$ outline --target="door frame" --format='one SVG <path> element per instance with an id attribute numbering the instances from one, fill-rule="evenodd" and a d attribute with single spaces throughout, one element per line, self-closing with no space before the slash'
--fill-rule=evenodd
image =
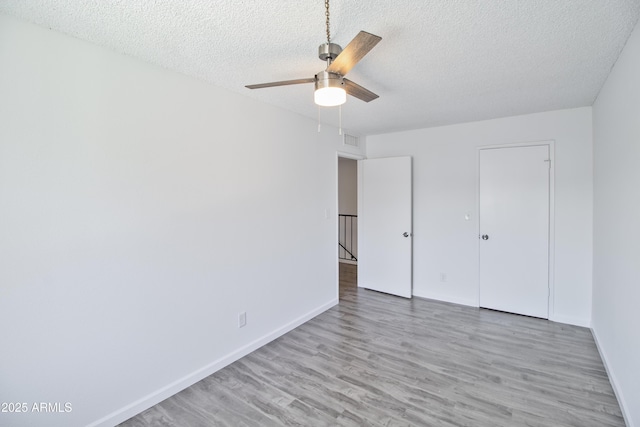
<path id="1" fill-rule="evenodd" d="M 336 269 L 336 297 L 339 301 L 339 271 L 340 267 L 339 256 L 339 224 L 337 218 L 339 211 L 339 193 L 340 189 L 339 182 L 339 158 L 344 158 L 357 161 L 366 159 L 366 156 L 362 154 L 351 153 L 338 150 L 336 151 L 335 166 L 335 173 L 336 191 L 335 206 L 336 218 L 334 236 L 335 234 L 335 244 L 334 242 Z M 360 192 L 359 190 L 360 178 L 359 174 L 356 174 L 356 185 L 358 189 L 358 205 L 360 202 Z"/>
<path id="2" fill-rule="evenodd" d="M 548 285 L 549 289 L 548 304 L 548 312 L 549 320 L 555 321 L 555 285 L 554 281 L 555 263 L 555 140 L 543 140 L 538 141 L 498 144 L 494 144 L 478 146 L 476 152 L 476 203 L 477 233 L 478 237 L 477 248 L 478 269 L 477 274 L 477 306 L 480 307 L 480 237 L 480 164 L 480 152 L 484 149 L 494 149 L 538 146 L 548 146 L 549 150 L 550 163 L 549 176 L 549 231 L 548 242 L 549 246 L 548 251 Z"/>

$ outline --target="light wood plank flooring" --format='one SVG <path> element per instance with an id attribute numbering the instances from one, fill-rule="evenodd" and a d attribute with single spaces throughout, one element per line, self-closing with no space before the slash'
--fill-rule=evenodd
<path id="1" fill-rule="evenodd" d="M 288 425 L 311 426 L 569 426 L 625 426 L 620 410 L 589 329 L 559 324 L 543 320 L 416 298 L 410 300 L 355 288 L 355 267 L 342 265 L 340 304 L 291 332 L 122 424 L 126 426 L 269 426 Z"/>

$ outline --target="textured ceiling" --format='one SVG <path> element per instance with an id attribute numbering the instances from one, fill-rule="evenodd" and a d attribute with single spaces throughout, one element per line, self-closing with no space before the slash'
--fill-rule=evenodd
<path id="1" fill-rule="evenodd" d="M 366 0 L 331 0 L 331 40 L 344 47 L 361 29 L 382 36 L 382 41 L 347 75 L 350 79 L 379 94 L 380 98 L 367 104 L 350 96 L 343 108 L 343 126 L 350 132 L 363 135 L 457 123 L 558 109 L 592 105 L 640 14 L 640 0 Z M 146 61 L 190 75 L 230 90 L 317 119 L 319 109 L 313 104 L 313 84 L 253 90 L 243 88 L 247 84 L 310 77 L 326 66 L 317 57 L 317 46 L 326 41 L 324 0 L 285 0 L 277 2 L 253 0 L 0 0 L 0 11 Z M 338 124 L 338 110 L 323 108 L 319 115 L 324 123 Z"/>

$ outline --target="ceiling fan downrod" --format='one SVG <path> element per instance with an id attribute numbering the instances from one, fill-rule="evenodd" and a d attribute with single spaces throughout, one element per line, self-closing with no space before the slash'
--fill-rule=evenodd
<path id="1" fill-rule="evenodd" d="M 327 44 L 330 44 L 330 17 L 329 4 L 329 0 L 325 0 L 325 6 L 326 12 L 325 10 L 326 22 L 326 30 L 327 40 Z"/>
<path id="2" fill-rule="evenodd" d="M 336 44 L 331 43 L 330 32 L 330 21 L 329 0 L 325 0 L 326 27 L 327 43 L 320 45 L 318 55 L 320 59 L 327 62 L 327 67 L 329 67 L 334 59 L 342 52 L 342 47 Z"/>

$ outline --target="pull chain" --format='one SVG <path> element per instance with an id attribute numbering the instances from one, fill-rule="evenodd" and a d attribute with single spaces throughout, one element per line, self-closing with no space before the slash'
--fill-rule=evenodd
<path id="1" fill-rule="evenodd" d="M 338 106 L 339 110 L 339 135 L 342 135 L 342 110 L 341 105 Z"/>

